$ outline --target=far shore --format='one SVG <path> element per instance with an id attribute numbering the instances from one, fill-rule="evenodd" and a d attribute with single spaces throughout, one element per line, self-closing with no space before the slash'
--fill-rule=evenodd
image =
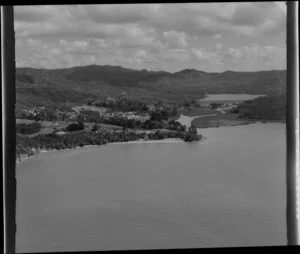
<path id="1" fill-rule="evenodd" d="M 206 115 L 190 116 L 180 114 L 180 116 L 176 121 L 180 122 L 181 124 L 186 126 L 188 129 L 192 124 L 199 130 L 209 128 L 215 128 L 229 126 L 236 126 L 253 124 L 258 123 L 286 123 L 286 121 L 284 120 L 274 120 L 252 119 L 234 119 L 230 116 L 227 120 L 225 115 L 223 114 L 210 114 Z M 205 122 L 207 121 L 207 123 L 201 123 L 200 122 L 201 118 L 205 119 Z M 219 115 L 221 118 L 217 120 L 213 118 L 218 118 Z"/>
<path id="2" fill-rule="evenodd" d="M 195 116 L 188 116 L 181 114 L 180 115 L 179 119 L 175 120 L 177 121 L 181 124 L 187 126 L 188 129 L 190 127 L 193 120 L 199 118 L 213 116 L 218 115 L 216 114 L 203 115 Z"/>

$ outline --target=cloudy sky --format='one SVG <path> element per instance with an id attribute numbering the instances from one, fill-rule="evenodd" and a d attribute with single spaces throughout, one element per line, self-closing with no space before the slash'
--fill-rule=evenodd
<path id="1" fill-rule="evenodd" d="M 276 2 L 239 2 L 231 3 L 218 3 L 148 4 L 89 5 L 15 6 L 16 63 L 17 67 L 56 68 L 95 64 L 100 65 L 117 65 L 134 69 L 163 70 L 173 72 L 187 68 L 191 68 L 211 72 L 220 72 L 228 70 L 247 71 L 278 69 L 286 69 L 286 15 L 285 4 Z"/>

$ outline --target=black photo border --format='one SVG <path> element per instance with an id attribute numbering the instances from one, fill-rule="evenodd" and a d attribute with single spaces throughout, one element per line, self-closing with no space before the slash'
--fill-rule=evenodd
<path id="1" fill-rule="evenodd" d="M 16 100 L 15 79 L 16 68 L 15 63 L 15 45 L 14 22 L 14 16 L 13 5 L 1 6 L 1 59 L 2 125 L 2 157 L 3 197 L 4 253 L 15 253 L 16 213 L 16 160 L 15 151 L 16 147 L 15 124 L 15 104 Z M 296 178 L 299 174 L 299 54 L 298 1 L 287 1 L 287 79 L 286 131 L 287 143 L 286 165 L 287 201 L 286 211 L 287 231 L 287 245 L 300 245 L 300 235 L 299 231 L 300 223 L 300 197 L 297 196 L 297 184 L 300 185 L 300 180 Z M 299 203 L 298 220 L 297 217 L 297 198 Z M 121 3 L 119 1 L 110 1 L 106 3 Z M 173 1 L 170 3 L 185 3 L 181 1 Z M 138 3 L 135 2 L 127 1 L 122 3 Z M 53 4 L 46 1 L 41 4 Z M 72 2 L 63 4 L 75 4 L 75 0 Z M 91 2 L 95 5 L 102 2 Z M 231 251 L 236 248 L 228 248 Z M 156 3 L 151 1 L 145 3 Z M 216 248 L 221 250 L 226 248 Z M 202 251 L 203 249 L 194 249 Z M 140 1 L 139 4 L 145 1 Z M 235 249 L 240 250 L 240 248 Z"/>

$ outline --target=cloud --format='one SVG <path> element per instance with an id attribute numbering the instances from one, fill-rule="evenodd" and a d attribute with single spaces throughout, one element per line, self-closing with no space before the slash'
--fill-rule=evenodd
<path id="1" fill-rule="evenodd" d="M 219 55 L 217 51 L 210 51 L 206 49 L 202 48 L 191 48 L 191 52 L 194 58 L 201 62 L 212 62 L 216 64 L 221 64 L 221 62 L 219 58 Z"/>
<path id="2" fill-rule="evenodd" d="M 139 4 L 89 5 L 15 6 L 16 61 L 18 66 L 48 67 L 53 68 L 95 63 L 100 64 L 118 64 L 133 68 L 164 68 L 171 71 L 182 67 L 195 66 L 200 62 L 212 69 L 218 69 L 219 64 L 225 62 L 229 65 L 246 59 L 249 49 L 243 47 L 254 42 L 267 53 L 251 60 L 253 65 L 258 61 L 273 62 L 273 66 L 280 66 L 279 61 L 285 61 L 282 57 L 283 52 L 276 53 L 277 48 L 284 48 L 282 42 L 285 38 L 286 14 L 275 3 L 261 2 L 257 3 L 245 2 L 241 3 L 234 2 L 230 3 L 194 3 L 172 4 Z M 272 42 L 276 43 L 272 46 L 267 46 Z"/>
<path id="3" fill-rule="evenodd" d="M 266 18 L 265 12 L 260 8 L 256 8 L 253 6 L 251 7 L 244 7 L 236 8 L 235 12 L 233 14 L 231 22 L 233 24 L 244 26 L 256 26 L 262 24 Z"/>
<path id="4" fill-rule="evenodd" d="M 253 70 L 253 71 L 261 69 L 286 69 L 286 49 L 284 48 L 270 45 L 266 46 L 260 46 L 256 44 L 250 45 L 252 46 L 246 45 L 240 48 L 236 48 L 228 47 L 224 52 L 220 53 L 223 64 L 232 64 L 240 69 L 245 67 L 249 70 Z"/>
<path id="5" fill-rule="evenodd" d="M 154 9 L 150 5 L 138 4 L 132 4 L 129 9 L 126 5 L 108 5 L 88 6 L 84 6 L 83 8 L 87 16 L 93 21 L 97 23 L 115 23 L 119 24 L 130 23 L 137 23 L 146 20 L 151 19 L 153 13 L 152 13 Z"/>
<path id="6" fill-rule="evenodd" d="M 39 22 L 49 20 L 51 17 L 51 15 L 44 9 L 37 7 L 29 6 L 25 6 L 27 7 L 15 7 L 14 10 L 14 17 L 15 21 L 26 22 Z"/>
<path id="7" fill-rule="evenodd" d="M 223 48 L 223 45 L 220 43 L 216 43 L 216 49 L 219 50 Z"/>
<path id="8" fill-rule="evenodd" d="M 169 48 L 176 49 L 185 48 L 188 46 L 187 39 L 188 36 L 183 32 L 179 32 L 174 30 L 171 31 L 163 32 L 163 36 L 164 40 Z"/>
<path id="9" fill-rule="evenodd" d="M 222 38 L 222 34 L 215 34 L 214 33 L 213 38 L 217 40 Z"/>

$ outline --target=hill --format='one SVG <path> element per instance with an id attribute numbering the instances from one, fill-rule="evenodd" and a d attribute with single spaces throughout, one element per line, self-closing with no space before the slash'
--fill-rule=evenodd
<path id="1" fill-rule="evenodd" d="M 105 97 L 110 97 L 115 98 L 122 96 L 134 99 L 138 99 L 148 103 L 152 103 L 160 100 L 175 103 L 181 103 L 187 99 L 194 99 L 203 98 L 205 93 L 239 93 L 260 94 L 275 95 L 286 91 L 286 70 L 278 70 L 254 72 L 237 72 L 229 71 L 221 73 L 209 73 L 192 69 L 187 69 L 173 73 L 158 71 L 136 70 L 128 69 L 118 66 L 108 66 L 90 65 L 61 69 L 51 69 L 17 68 L 16 73 L 16 82 L 17 110 L 26 107 L 36 106 L 38 105 L 52 107 L 61 104 L 81 104 L 92 99 L 101 99 Z"/>
<path id="2" fill-rule="evenodd" d="M 273 96 L 260 97 L 252 100 L 246 101 L 239 105 L 236 111 L 241 117 L 242 118 L 256 119 L 271 120 L 285 120 L 286 118 L 286 93 L 281 94 Z"/>

